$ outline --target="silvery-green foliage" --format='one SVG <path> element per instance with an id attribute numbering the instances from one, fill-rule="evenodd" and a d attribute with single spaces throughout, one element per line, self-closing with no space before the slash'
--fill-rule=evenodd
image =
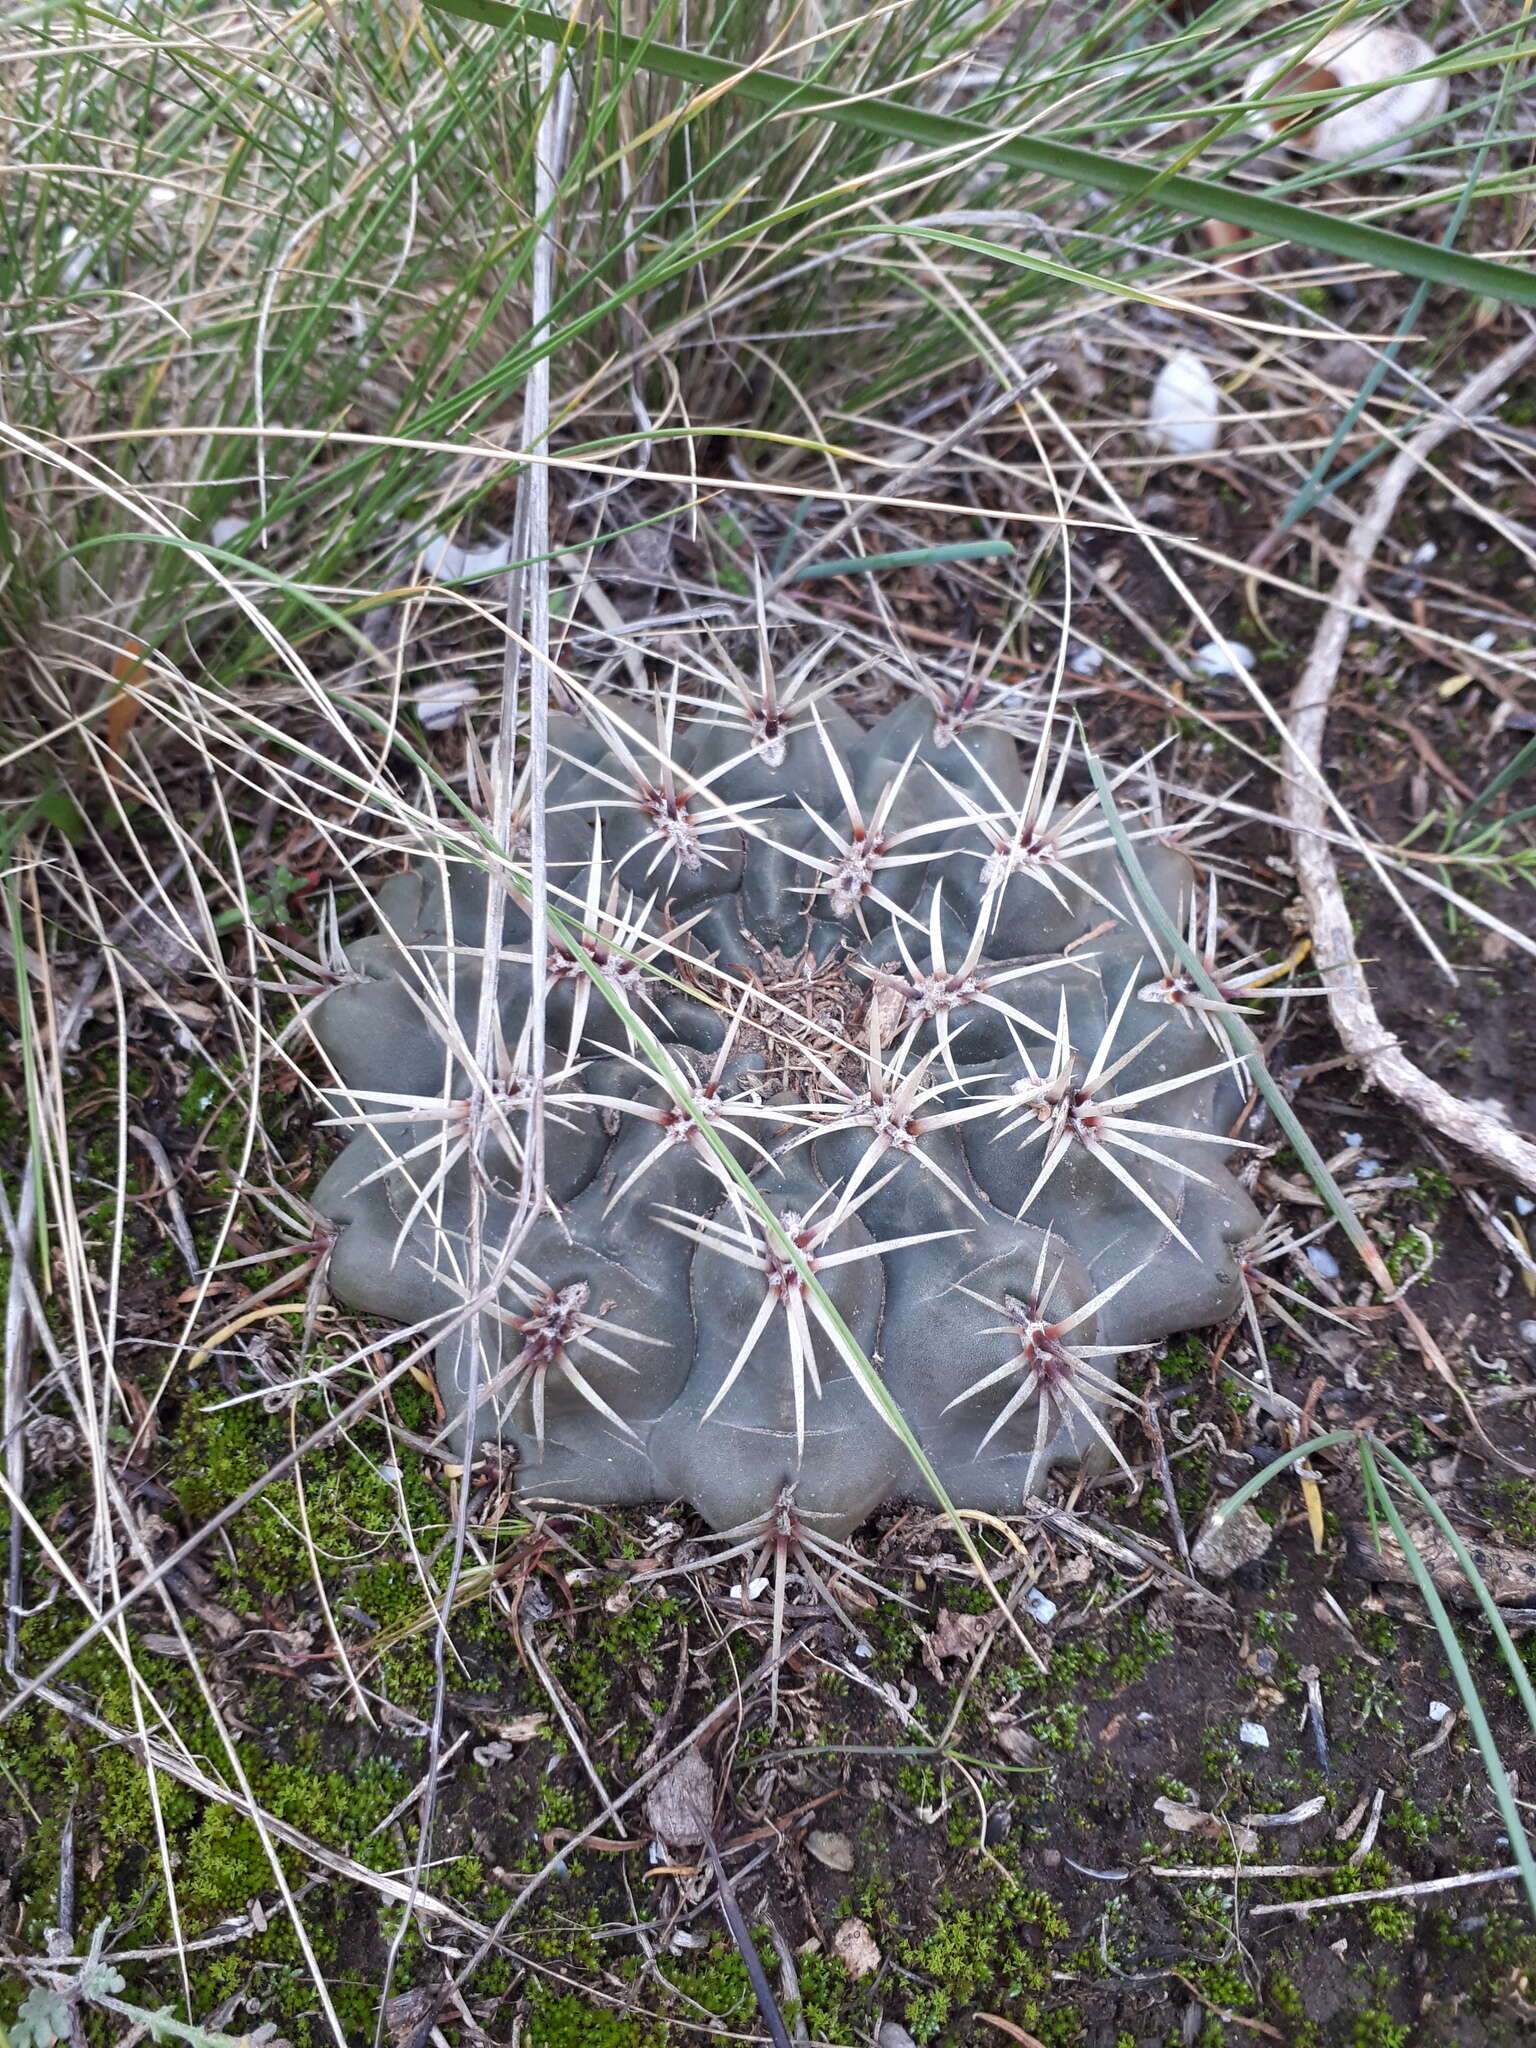
<path id="1" fill-rule="evenodd" d="M 377 933 L 358 942 L 313 1021 L 352 1139 L 315 1196 L 337 1227 L 330 1281 L 341 1300 L 437 1335 L 437 1380 L 465 1438 L 515 1443 L 524 1495 L 586 1505 L 684 1497 L 720 1530 L 758 1525 L 787 1498 L 807 1526 L 841 1534 L 884 1501 L 924 1490 L 909 1455 L 848 1366 L 827 1303 L 874 1366 L 954 1502 L 993 1511 L 1014 1509 L 1052 1462 L 1114 1451 L 1117 1355 L 1235 1312 L 1242 1289 L 1232 1252 L 1258 1221 L 1227 1165 L 1240 1100 L 1219 1017 L 1159 955 L 1093 799 L 1073 796 L 1071 746 L 1049 739 L 1035 750 L 913 697 L 865 731 L 832 702 L 789 710 L 768 697 L 741 708 L 697 709 L 689 724 L 606 699 L 552 718 L 546 854 L 556 921 L 547 951 L 543 1091 L 547 1200 L 518 1235 L 532 1073 L 530 915 L 523 895 L 494 890 L 471 859 L 424 858 L 378 890 Z M 1195 929 L 1195 873 L 1187 855 L 1140 817 L 1137 850 L 1169 914 Z M 701 1119 L 752 1179 L 826 1292 L 807 1287 L 699 1129 Z M 692 1115 L 661 1085 L 632 1020 L 638 1019 L 691 1088 Z"/>

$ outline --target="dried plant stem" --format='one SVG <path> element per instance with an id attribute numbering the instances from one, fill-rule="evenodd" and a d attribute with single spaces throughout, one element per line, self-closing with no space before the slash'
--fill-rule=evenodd
<path id="1" fill-rule="evenodd" d="M 1355 941 L 1332 846 L 1325 831 L 1325 799 L 1319 773 L 1328 712 L 1354 614 L 1373 561 L 1403 493 L 1436 446 L 1465 425 L 1536 352 L 1536 334 L 1527 334 L 1470 379 L 1442 413 L 1412 436 L 1384 470 L 1367 507 L 1350 534 L 1329 603 L 1290 707 L 1290 742 L 1307 771 L 1284 779 L 1283 800 L 1315 954 L 1337 1036 L 1367 1082 L 1384 1089 L 1428 1124 L 1501 1175 L 1536 1193 L 1536 1147 L 1490 1114 L 1459 1099 L 1417 1067 L 1382 1023 L 1355 955 Z"/>
<path id="2" fill-rule="evenodd" d="M 1338 1894 L 1311 1900 L 1275 1902 L 1248 1908 L 1251 1917 L 1291 1914 L 1303 1918 L 1318 1910 L 1329 1910 L 1356 1904 L 1372 1904 L 1385 1899 L 1424 1897 L 1477 1885 L 1516 1881 L 1521 1873 L 1517 1864 L 1482 1871 L 1369 1890 Z"/>

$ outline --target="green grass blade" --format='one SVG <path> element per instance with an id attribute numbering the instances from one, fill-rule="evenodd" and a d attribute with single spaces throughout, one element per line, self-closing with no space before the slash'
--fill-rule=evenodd
<path id="1" fill-rule="evenodd" d="M 1503 1655 L 1526 1713 L 1536 1731 L 1536 1689 L 1489 1589 L 1465 1543 L 1416 1474 L 1394 1451 L 1379 1442 L 1374 1445 L 1375 1456 L 1386 1463 L 1411 1491 L 1447 1541 L 1476 1596 Z"/>
<path id="2" fill-rule="evenodd" d="M 1463 838 L 1471 824 L 1483 810 L 1516 782 L 1527 770 L 1536 765 L 1536 737 L 1526 742 L 1505 766 L 1498 771 L 1462 814 L 1455 826 L 1453 842 Z"/>
<path id="3" fill-rule="evenodd" d="M 1017 552 L 1012 543 L 998 539 L 978 539 L 833 560 L 811 564 L 795 572 L 788 581 L 802 582 L 844 575 L 875 573 L 891 569 L 970 560 L 1012 558 Z"/>
<path id="4" fill-rule="evenodd" d="M 1422 1558 L 1412 1542 L 1397 1507 L 1383 1481 L 1370 1437 L 1360 1438 L 1362 1469 L 1368 1489 L 1380 1505 L 1433 1621 L 1475 1737 L 1532 1911 L 1536 1914 L 1536 1862 L 1520 1811 L 1511 1793 L 1500 1754 L 1454 1624 Z"/>
<path id="5" fill-rule="evenodd" d="M 1353 262 L 1508 302 L 1536 307 L 1536 275 L 1395 233 L 1212 181 L 1127 161 L 1104 152 L 1034 137 L 998 137 L 982 124 L 925 110 L 900 100 L 849 96 L 763 68 L 743 69 L 720 58 L 583 24 L 512 0 L 433 0 L 433 4 L 460 17 L 584 50 L 620 64 L 638 62 L 644 69 L 713 93 L 726 93 L 785 114 L 812 116 L 919 148 L 977 152 L 1018 170 L 1133 199 L 1149 198 L 1190 219 L 1219 219 L 1270 240 L 1295 242 Z"/>
<path id="6" fill-rule="evenodd" d="M 1211 1516 L 1211 1528 L 1216 1529 L 1250 1501 L 1284 1471 L 1310 1458 L 1315 1453 L 1356 1441 L 1358 1433 L 1351 1429 L 1340 1429 L 1312 1438 L 1271 1461 L 1223 1501 Z"/>

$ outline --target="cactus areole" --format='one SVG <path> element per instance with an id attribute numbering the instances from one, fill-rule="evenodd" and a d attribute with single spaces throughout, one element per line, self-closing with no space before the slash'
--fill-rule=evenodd
<path id="1" fill-rule="evenodd" d="M 1094 801 L 1069 796 L 1070 747 L 1050 737 L 1031 753 L 1002 730 L 948 720 L 915 697 L 866 730 L 838 708 L 697 713 L 687 727 L 609 699 L 552 718 L 546 818 L 550 929 L 542 976 L 534 974 L 525 844 L 495 889 L 468 852 L 422 858 L 376 892 L 377 934 L 358 941 L 313 1022 L 350 1140 L 314 1198 L 338 1228 L 329 1277 L 340 1300 L 436 1336 L 437 1380 L 461 1444 L 515 1445 L 524 1497 L 591 1506 L 684 1498 L 719 1530 L 764 1525 L 787 1504 L 807 1528 L 840 1537 L 886 1501 L 930 1490 L 847 1345 L 851 1337 L 955 1504 L 1011 1512 L 1054 1464 L 1114 1452 L 1117 1358 L 1240 1306 L 1236 1249 L 1259 1221 L 1228 1166 L 1241 1096 L 1219 1015 L 1164 954 Z M 1131 816 L 1143 870 L 1180 930 L 1195 919 L 1195 869 L 1145 816 Z M 535 1097 L 542 1106 L 545 1199 L 531 1211 L 523 1192 Z M 536 1060 L 529 1010 L 543 980 L 544 1051 Z M 716 1149 L 727 1151 L 777 1222 L 772 1228 Z"/>

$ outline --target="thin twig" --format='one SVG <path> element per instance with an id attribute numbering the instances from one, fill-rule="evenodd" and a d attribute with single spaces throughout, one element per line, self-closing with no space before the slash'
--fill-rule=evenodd
<path id="1" fill-rule="evenodd" d="M 1365 1080 L 1394 1096 L 1426 1123 L 1501 1174 L 1536 1192 L 1536 1147 L 1484 1110 L 1458 1099 L 1414 1064 L 1382 1023 L 1356 957 L 1355 939 L 1332 848 L 1323 831 L 1327 812 L 1320 774 L 1328 711 L 1353 619 L 1375 555 L 1403 493 L 1436 447 L 1492 401 L 1501 388 L 1536 354 L 1536 333 L 1529 333 L 1469 379 L 1441 414 L 1412 435 L 1380 476 L 1368 506 L 1351 531 L 1324 616 L 1289 709 L 1291 745 L 1308 772 L 1285 778 L 1282 796 L 1316 959 L 1337 1034 Z"/>
<path id="2" fill-rule="evenodd" d="M 1251 1917 L 1291 1913 L 1304 1916 L 1313 1912 L 1357 1904 L 1373 1904 L 1386 1899 L 1427 1896 L 1478 1885 L 1517 1880 L 1521 1874 L 1518 1865 L 1510 1865 L 1486 1871 L 1456 1875 L 1414 1883 L 1339 1894 L 1312 1900 L 1279 1902 L 1254 1906 L 1248 1909 Z"/>

